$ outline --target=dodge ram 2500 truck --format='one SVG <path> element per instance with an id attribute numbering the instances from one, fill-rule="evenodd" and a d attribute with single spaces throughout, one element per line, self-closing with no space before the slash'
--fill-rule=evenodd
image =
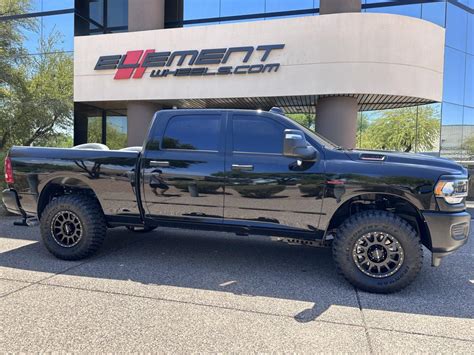
<path id="1" fill-rule="evenodd" d="M 9 211 L 39 218 L 42 238 L 47 249 L 58 258 L 72 260 L 88 257 L 101 246 L 108 228 L 123 226 L 135 231 L 145 232 L 160 227 L 229 231 L 241 235 L 268 235 L 287 242 L 331 247 L 336 268 L 355 286 L 366 291 L 385 293 L 398 291 L 412 282 L 422 267 L 423 245 L 432 252 L 432 265 L 437 266 L 442 258 L 465 244 L 468 238 L 471 218 L 467 212 L 465 202 L 468 190 L 467 169 L 449 160 L 414 154 L 377 151 L 345 150 L 285 117 L 282 111 L 209 110 L 162 110 L 155 115 L 142 148 L 130 148 L 125 150 L 63 149 L 32 147 L 12 147 L 5 161 L 5 176 L 9 188 L 3 191 L 3 201 Z"/>

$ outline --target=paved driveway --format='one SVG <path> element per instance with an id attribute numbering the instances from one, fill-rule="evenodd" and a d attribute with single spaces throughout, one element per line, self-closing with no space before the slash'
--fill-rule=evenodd
<path id="1" fill-rule="evenodd" d="M 37 227 L 11 227 L 12 218 L 0 218 L 0 351 L 166 351 L 170 352 L 217 351 L 356 352 L 360 353 L 405 352 L 420 352 L 473 353 L 474 346 L 474 245 L 472 241 L 456 254 L 446 258 L 439 269 L 431 268 L 427 252 L 422 273 L 412 286 L 395 295 L 373 295 L 356 290 L 334 271 L 330 250 L 285 245 L 260 237 L 252 238 L 220 233 L 169 231 L 134 234 L 122 228 L 109 231 L 106 243 L 97 256 L 80 262 L 65 262 L 54 258 L 41 246 Z"/>

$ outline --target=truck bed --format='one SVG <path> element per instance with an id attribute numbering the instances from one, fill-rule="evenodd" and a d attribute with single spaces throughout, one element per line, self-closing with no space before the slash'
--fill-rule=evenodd
<path id="1" fill-rule="evenodd" d="M 55 148 L 29 147 L 14 146 L 10 151 L 9 155 L 13 166 L 15 182 L 13 186 L 16 190 L 24 210 L 27 214 L 36 214 L 38 200 L 43 190 L 51 187 L 58 183 L 74 188 L 74 186 L 88 187 L 95 192 L 97 197 L 103 208 L 106 215 L 126 214 L 139 215 L 134 189 L 135 173 L 135 166 L 140 153 L 127 151 Z"/>

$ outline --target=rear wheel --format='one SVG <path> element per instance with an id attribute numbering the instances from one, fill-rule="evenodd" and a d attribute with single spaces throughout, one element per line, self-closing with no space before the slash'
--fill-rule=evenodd
<path id="1" fill-rule="evenodd" d="M 68 260 L 77 260 L 85 258 L 95 253 L 102 244 L 106 233 L 106 221 L 102 210 L 97 200 L 91 197 L 83 195 L 68 195 L 59 197 L 48 204 L 42 213 L 40 225 L 41 227 L 41 236 L 46 247 L 52 254 L 61 259 Z"/>
<path id="2" fill-rule="evenodd" d="M 336 237 L 333 242 L 333 257 L 339 270 L 349 282 L 362 290 L 370 292 L 385 293 L 397 292 L 411 283 L 416 277 L 422 266 L 423 253 L 420 240 L 416 232 L 411 225 L 401 218 L 391 213 L 383 211 L 369 211 L 353 215 L 342 224 Z"/>

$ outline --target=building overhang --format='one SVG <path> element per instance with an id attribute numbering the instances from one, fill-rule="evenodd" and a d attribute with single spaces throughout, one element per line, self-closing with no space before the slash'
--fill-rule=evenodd
<path id="1" fill-rule="evenodd" d="M 78 102 L 93 103 L 99 106 L 122 106 L 129 101 L 152 101 L 165 105 L 191 108 L 206 107 L 266 108 L 277 105 L 284 107 L 290 112 L 312 112 L 319 98 L 337 95 L 357 97 L 361 110 L 386 109 L 441 101 L 442 95 L 444 51 L 444 29 L 427 21 L 403 16 L 384 14 L 351 13 L 231 24 L 78 37 L 75 38 L 74 100 Z M 178 66 L 181 57 L 172 53 L 192 51 Z M 163 70 L 170 71 L 166 76 L 158 76 Z M 254 73 L 249 73 L 249 68 L 254 68 Z"/>

